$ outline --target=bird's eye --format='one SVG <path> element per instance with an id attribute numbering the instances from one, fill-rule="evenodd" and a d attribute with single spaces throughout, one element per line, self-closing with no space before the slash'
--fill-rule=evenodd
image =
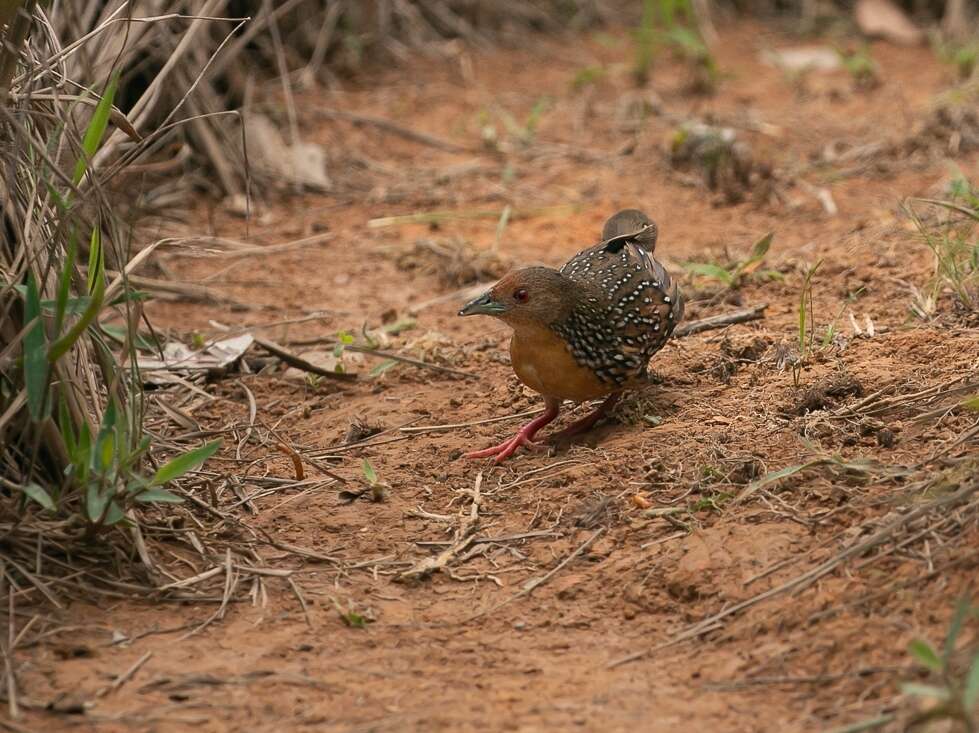
<path id="1" fill-rule="evenodd" d="M 526 289 L 520 289 L 514 290 L 513 296 L 514 300 L 520 303 L 524 303 L 528 301 L 529 295 Z"/>

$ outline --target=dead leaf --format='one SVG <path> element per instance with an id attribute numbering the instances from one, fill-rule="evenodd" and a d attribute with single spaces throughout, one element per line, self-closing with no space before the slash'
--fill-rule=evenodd
<path id="1" fill-rule="evenodd" d="M 630 497 L 631 503 L 635 506 L 641 509 L 648 509 L 652 507 L 652 503 L 646 498 L 639 494 L 635 494 Z"/>

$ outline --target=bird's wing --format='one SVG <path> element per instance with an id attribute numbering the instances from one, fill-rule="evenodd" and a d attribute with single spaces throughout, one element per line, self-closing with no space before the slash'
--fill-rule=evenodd
<path id="1" fill-rule="evenodd" d="M 666 343 L 683 314 L 683 299 L 676 284 L 658 261 L 634 240 L 617 237 L 607 242 L 603 242 L 579 253 L 561 268 L 561 273 L 589 292 L 583 303 L 600 311 L 601 334 L 581 341 L 590 351 L 588 361 L 599 365 L 593 367 L 601 378 L 621 384 L 644 373 L 649 359 Z M 569 321 L 585 321 L 598 318 L 596 314 L 585 314 Z M 594 332 L 590 324 L 577 326 Z M 574 349 L 576 340 L 568 338 Z"/>

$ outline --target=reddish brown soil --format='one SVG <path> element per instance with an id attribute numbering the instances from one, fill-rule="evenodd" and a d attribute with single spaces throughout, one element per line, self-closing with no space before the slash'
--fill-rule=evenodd
<path id="1" fill-rule="evenodd" d="M 420 310 L 415 329 L 392 338 L 392 351 L 436 331 L 445 341 L 426 355 L 477 375 L 472 381 L 405 366 L 351 385 L 290 381 L 280 371 L 240 377 L 255 395 L 259 421 L 308 455 L 341 444 L 355 419 L 390 431 L 371 446 L 344 453 L 334 469 L 357 487 L 365 456 L 391 488 L 385 502 L 340 502 L 337 485 L 307 493 L 287 490 L 259 499 L 242 520 L 278 538 L 361 566 L 343 569 L 259 547 L 264 564 L 291 569 L 309 604 L 309 624 L 286 582 L 268 577 L 266 604 L 243 597 L 202 633 L 186 640 L 166 630 L 206 620 L 215 604 L 77 604 L 62 614 L 68 629 L 18 653 L 22 696 L 41 705 L 56 699 L 93 703 L 85 716 L 28 711 L 22 723 L 33 730 L 282 731 L 652 730 L 815 731 L 869 717 L 894 705 L 900 682 L 915 676 L 905 646 L 916 635 L 939 639 L 956 597 L 975 573 L 976 525 L 962 526 L 958 543 L 861 560 L 794 595 L 781 595 L 730 619 L 708 634 L 612 669 L 608 663 L 661 642 L 691 623 L 794 577 L 843 549 L 861 522 L 886 515 L 899 486 L 808 471 L 740 504 L 728 500 L 754 478 L 821 452 L 903 466 L 916 464 L 968 427 L 967 418 L 954 415 L 922 424 L 887 415 L 877 424 L 832 419 L 825 410 L 860 399 L 851 392 L 825 400 L 810 390 L 845 374 L 867 395 L 890 384 L 906 395 L 976 370 L 979 336 L 942 304 L 943 319 L 929 324 L 910 316 L 908 284 L 925 285 L 932 262 L 898 207 L 904 196 L 935 194 L 950 170 L 940 155 L 925 165 L 890 159 L 883 174 L 870 165 L 845 177 L 806 167 L 829 143 L 859 145 L 905 137 L 952 78 L 927 49 L 871 48 L 882 69 L 882 87 L 857 92 L 844 72 L 810 77 L 807 94 L 797 95 L 779 71 L 758 61 L 761 48 L 798 44 L 758 25 L 726 28 L 717 54 L 725 75 L 715 97 L 689 96 L 680 64 L 658 61 L 647 92 L 634 89 L 626 33 L 611 34 L 612 45 L 586 36 L 559 43 L 536 38 L 533 50 L 467 54 L 366 77 L 342 93 L 303 92 L 297 101 L 305 135 L 330 149 L 338 195 L 292 197 L 265 205 L 246 233 L 255 242 L 286 242 L 325 227 L 336 236 L 323 244 L 239 262 L 170 257 L 171 271 L 259 309 L 155 303 L 153 322 L 180 335 L 217 333 L 209 320 L 242 327 L 328 311 L 323 319 L 264 330 L 279 343 L 381 324 L 383 316 L 452 292 L 435 274 L 399 267 L 397 257 L 421 238 L 465 238 L 479 251 L 494 244 L 495 219 L 369 229 L 368 218 L 429 210 L 500 210 L 506 201 L 532 215 L 511 220 L 499 248 L 504 258 L 557 265 L 597 238 L 604 218 L 620 207 L 641 206 L 653 214 L 661 229 L 658 253 L 678 276 L 685 260 L 743 256 L 766 230 L 777 234 L 765 267 L 783 272 L 782 281 L 750 280 L 736 296 L 711 301 L 685 276 L 690 319 L 757 302 L 770 304 L 764 321 L 674 341 L 652 362 L 659 384 L 629 398 L 620 417 L 555 455 L 522 453 L 501 467 L 459 459 L 460 450 L 496 443 L 517 427 L 515 420 L 446 432 L 400 434 L 398 426 L 469 422 L 533 409 L 540 400 L 520 387 L 506 362 L 507 330 L 493 320 L 456 318 L 461 295 Z M 711 117 L 732 126 L 781 172 L 782 199 L 728 206 L 669 170 L 663 150 L 673 126 L 653 113 L 633 132 L 626 130 L 628 101 L 653 97 L 669 115 Z M 492 109 L 497 104 L 522 122 L 542 95 L 550 99 L 533 144 L 506 159 L 451 154 L 317 116 L 320 104 L 382 116 L 462 144 L 477 144 L 487 110 L 503 138 L 513 140 Z M 449 541 L 479 472 L 483 474 L 479 537 L 551 532 L 502 543 L 427 580 L 397 584 L 393 576 L 438 549 L 415 543 Z M 818 341 L 842 307 L 877 326 L 874 338 L 855 338 L 846 311 L 837 324 L 847 344 L 819 351 L 798 377 L 777 366 L 777 350 L 794 348 L 802 272 L 821 258 L 813 290 Z M 230 475 L 292 477 L 291 462 L 268 445 L 247 444 L 236 461 L 233 437 L 208 468 Z M 248 402 L 235 379 L 209 386 L 218 399 L 193 414 L 207 428 L 248 425 Z M 245 225 L 216 204 L 201 203 L 189 230 L 244 239 Z M 831 190 L 840 213 L 829 217 L 808 189 L 788 183 L 792 171 Z M 594 543 L 533 593 L 494 608 L 558 565 L 597 531 Z M 94 694 L 149 651 L 153 656 L 119 690 L 98 698 Z M 601 63 L 609 72 L 594 85 L 574 92 L 570 83 L 580 68 Z M 333 602 L 374 616 L 367 628 L 348 628 Z M 675 516 L 646 516 L 634 496 L 654 507 L 683 507 Z M 899 578 L 918 579 L 903 590 L 864 598 Z M 929 576 L 929 564 L 946 562 L 960 552 L 958 566 Z M 469 160 L 479 165 L 452 178 L 436 175 Z M 161 632 L 112 646 L 113 631 L 133 636 Z M 756 341 L 757 349 L 740 361 L 732 354 Z M 883 448 L 876 436 L 883 427 L 896 437 Z M 566 204 L 574 208 L 533 214 L 534 209 Z M 418 518 L 418 508 L 453 521 Z M 957 164 L 975 171 L 975 156 Z"/>

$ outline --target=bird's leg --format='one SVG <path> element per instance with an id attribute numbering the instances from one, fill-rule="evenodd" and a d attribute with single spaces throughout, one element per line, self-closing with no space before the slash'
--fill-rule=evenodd
<path id="1" fill-rule="evenodd" d="M 537 432 L 546 425 L 553 421 L 558 415 L 560 406 L 560 401 L 547 398 L 545 402 L 546 408 L 544 412 L 522 427 L 514 437 L 498 445 L 483 450 L 475 451 L 464 454 L 466 458 L 477 458 L 494 457 L 496 462 L 500 462 L 511 456 L 519 447 L 524 446 L 530 449 L 542 449 L 532 440 Z"/>
<path id="2" fill-rule="evenodd" d="M 565 440 L 572 437 L 588 431 L 602 418 L 608 414 L 620 398 L 620 393 L 616 392 L 607 397 L 598 408 L 589 414 L 573 423 L 566 428 L 554 434 L 551 439 L 557 441 Z"/>

